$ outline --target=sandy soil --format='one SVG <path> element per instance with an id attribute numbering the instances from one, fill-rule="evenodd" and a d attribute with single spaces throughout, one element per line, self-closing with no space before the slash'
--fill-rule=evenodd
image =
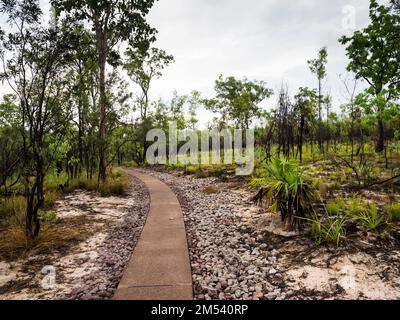
<path id="1" fill-rule="evenodd" d="M 126 264 L 132 253 L 139 237 L 147 215 L 149 206 L 149 196 L 147 190 L 139 180 L 133 179 L 125 197 L 111 197 L 103 198 L 94 193 L 79 190 L 67 196 L 57 203 L 56 213 L 60 219 L 65 219 L 82 216 L 89 218 L 90 227 L 93 231 L 93 236 L 64 252 L 55 252 L 50 255 L 35 255 L 12 263 L 0 262 L 0 299 L 4 300 L 27 299 L 108 299 L 112 297 L 119 282 Z"/>

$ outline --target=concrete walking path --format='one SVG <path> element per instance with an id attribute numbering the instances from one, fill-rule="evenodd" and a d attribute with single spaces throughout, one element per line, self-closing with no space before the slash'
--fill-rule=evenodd
<path id="1" fill-rule="evenodd" d="M 143 181 L 149 190 L 151 201 L 148 217 L 140 238 L 114 297 L 114 300 L 193 300 L 191 269 L 185 228 L 182 211 L 178 200 L 170 188 L 164 183 L 153 177 L 135 170 L 127 170 L 127 172 Z"/>

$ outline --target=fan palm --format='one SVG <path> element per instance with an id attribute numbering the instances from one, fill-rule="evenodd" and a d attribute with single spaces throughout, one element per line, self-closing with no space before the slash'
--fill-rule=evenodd
<path id="1" fill-rule="evenodd" d="M 263 186 L 264 189 L 263 196 L 272 202 L 272 209 L 280 213 L 285 230 L 290 231 L 296 228 L 299 224 L 300 220 L 295 218 L 303 218 L 309 215 L 313 212 L 313 203 L 319 198 L 316 190 L 312 188 L 311 183 L 305 178 L 303 170 L 293 161 L 289 161 L 284 159 L 274 159 L 266 168 L 266 175 L 264 179 L 258 180 L 258 184 Z"/>

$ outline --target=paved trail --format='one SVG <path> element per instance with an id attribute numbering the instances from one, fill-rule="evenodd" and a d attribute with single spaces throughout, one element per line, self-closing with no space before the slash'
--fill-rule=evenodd
<path id="1" fill-rule="evenodd" d="M 160 180 L 135 170 L 127 170 L 127 172 L 143 181 L 149 190 L 151 199 L 150 210 L 146 223 L 134 252 L 114 297 L 115 300 L 193 300 L 192 279 L 186 234 L 182 211 L 178 200 L 170 188 Z"/>

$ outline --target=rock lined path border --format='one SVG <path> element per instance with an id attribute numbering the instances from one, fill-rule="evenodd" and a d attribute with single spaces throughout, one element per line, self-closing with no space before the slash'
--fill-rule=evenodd
<path id="1" fill-rule="evenodd" d="M 140 238 L 113 299 L 118 300 L 193 300 L 192 278 L 186 233 L 181 207 L 177 198 L 170 188 L 158 179 L 138 171 L 129 169 L 127 172 L 143 181 L 149 190 L 151 201 L 148 217 Z"/>

